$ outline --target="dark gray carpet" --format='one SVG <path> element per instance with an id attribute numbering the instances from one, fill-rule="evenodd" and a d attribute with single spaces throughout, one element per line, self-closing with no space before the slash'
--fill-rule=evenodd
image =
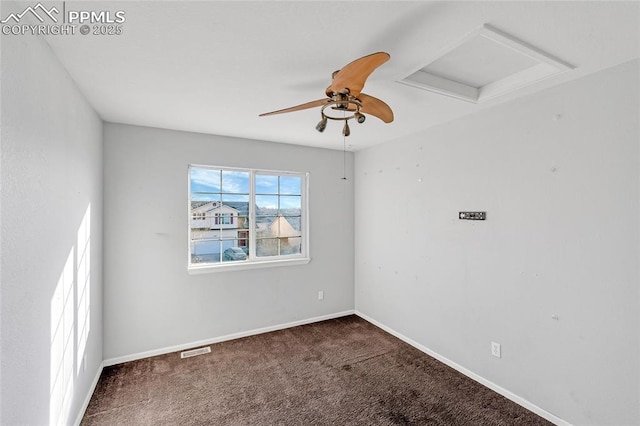
<path id="1" fill-rule="evenodd" d="M 182 360 L 177 352 L 105 368 L 83 419 L 82 426 L 97 425 L 551 425 L 547 421 L 430 357 L 356 316 L 341 318 L 211 345 L 212 353 Z"/>

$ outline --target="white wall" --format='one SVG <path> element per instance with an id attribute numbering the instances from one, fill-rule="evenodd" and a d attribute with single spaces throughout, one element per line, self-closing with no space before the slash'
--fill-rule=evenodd
<path id="1" fill-rule="evenodd" d="M 43 40 L 37 37 L 2 35 L 1 183 L 1 246 L 0 329 L 1 406 L 0 425 L 71 424 L 79 414 L 102 362 L 102 240 L 102 122 L 85 100 L 63 67 Z M 89 307 L 84 306 L 83 291 L 88 288 Z M 81 326 L 89 323 L 88 337 L 85 341 Z M 86 242 L 90 245 L 89 257 L 83 257 Z M 86 369 L 81 365 L 86 354 Z"/>
<path id="2" fill-rule="evenodd" d="M 595 424 L 640 425 L 639 232 L 639 70 L 637 60 L 431 129 L 404 140 L 395 141 L 356 153 L 356 310 L 555 415 L 576 425 Z M 488 220 L 481 222 L 457 220 L 458 211 L 486 210 Z M 490 341 L 502 343 L 502 359 L 490 356 Z"/>
<path id="3" fill-rule="evenodd" d="M 224 137 L 115 124 L 105 124 L 105 232 L 104 349 L 107 362 L 228 335 L 353 310 L 353 179 L 343 181 L 343 152 Z M 308 265 L 194 275 L 187 274 L 188 224 L 187 166 L 191 163 L 210 165 L 310 172 L 310 251 L 312 260 Z M 352 170 L 353 156 L 348 153 L 348 173 Z M 318 290 L 324 290 L 325 300 L 318 301 Z"/>

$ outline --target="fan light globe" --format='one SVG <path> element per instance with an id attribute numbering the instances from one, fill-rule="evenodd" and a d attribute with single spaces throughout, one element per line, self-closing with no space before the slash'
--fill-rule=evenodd
<path id="1" fill-rule="evenodd" d="M 316 129 L 318 132 L 322 132 L 325 130 L 327 123 L 327 118 L 323 117 L 320 122 L 316 125 Z"/>
<path id="2" fill-rule="evenodd" d="M 350 129 L 346 120 L 345 123 L 343 130 L 343 135 L 346 137 L 350 135 Z"/>

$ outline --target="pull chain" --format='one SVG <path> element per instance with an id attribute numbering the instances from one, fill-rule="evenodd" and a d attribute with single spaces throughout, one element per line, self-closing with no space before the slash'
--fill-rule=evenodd
<path id="1" fill-rule="evenodd" d="M 343 132 L 343 175 L 342 180 L 347 180 L 346 173 L 346 132 Z M 343 111 L 343 117 L 346 115 L 345 111 Z M 345 119 L 345 126 L 347 122 Z"/>

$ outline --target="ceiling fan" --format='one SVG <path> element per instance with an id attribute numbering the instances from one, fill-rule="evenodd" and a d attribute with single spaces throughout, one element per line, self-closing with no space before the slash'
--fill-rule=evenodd
<path id="1" fill-rule="evenodd" d="M 321 120 L 316 126 L 316 130 L 323 132 L 326 127 L 328 119 L 344 121 L 343 136 L 350 136 L 350 129 L 348 125 L 348 120 L 354 117 L 359 124 L 364 123 L 366 118 L 365 113 L 377 117 L 386 123 L 392 122 L 394 118 L 392 109 L 384 102 L 374 97 L 361 92 L 368 77 L 376 68 L 389 60 L 390 56 L 387 52 L 378 52 L 357 59 L 332 74 L 333 83 L 324 91 L 327 97 L 295 106 L 258 115 L 266 116 L 297 111 L 321 106 Z M 325 110 L 331 106 L 332 110 L 343 111 L 342 116 L 325 114 Z"/>

